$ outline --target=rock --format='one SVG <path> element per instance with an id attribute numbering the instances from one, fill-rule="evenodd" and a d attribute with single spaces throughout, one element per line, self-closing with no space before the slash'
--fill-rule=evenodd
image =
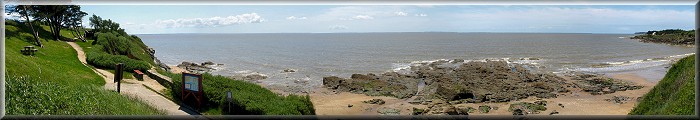
<path id="1" fill-rule="evenodd" d="M 489 113 L 489 112 L 491 109 L 491 107 L 487 105 L 481 105 L 483 106 L 479 106 L 479 109 L 480 113 Z"/>
<path id="2" fill-rule="evenodd" d="M 208 66 L 210 65 L 204 63 L 200 64 L 202 65 L 198 64 L 184 61 L 180 64 L 176 66 L 182 68 L 190 72 L 198 72 L 196 73 L 203 72 L 211 72 L 209 71 L 213 70 L 215 69 Z"/>
<path id="3" fill-rule="evenodd" d="M 547 105 L 547 101 L 535 101 L 534 103 L 538 105 L 546 106 Z"/>
<path id="4" fill-rule="evenodd" d="M 574 84 L 585 92 L 591 93 L 589 94 L 594 95 L 610 94 L 619 91 L 634 90 L 643 88 L 643 86 L 634 85 L 633 83 L 626 82 L 606 77 L 602 75 L 593 74 L 587 73 L 575 73 L 572 75 L 570 75 L 571 79 L 574 80 Z"/>
<path id="5" fill-rule="evenodd" d="M 350 78 L 340 78 L 335 76 L 323 77 L 323 83 L 324 87 L 334 90 L 372 95 L 376 95 L 391 96 L 399 98 L 408 98 L 413 96 L 420 92 L 425 98 L 434 99 L 442 99 L 447 101 L 451 101 L 450 104 L 468 103 L 493 102 L 505 102 L 522 99 L 532 96 L 540 98 L 556 98 L 558 93 L 564 93 L 569 92 L 567 86 L 575 86 L 566 80 L 556 75 L 549 73 L 536 73 L 527 69 L 523 65 L 504 61 L 496 61 L 488 60 L 485 62 L 476 61 L 464 62 L 458 62 L 465 60 L 456 59 L 454 60 L 440 60 L 430 63 L 423 63 L 416 65 L 410 67 L 411 73 L 386 72 L 379 75 L 371 74 L 352 74 Z M 418 83 L 424 83 L 421 90 L 422 91 L 418 91 Z M 414 102 L 411 104 L 416 104 L 420 102 Z"/>
<path id="6" fill-rule="evenodd" d="M 516 109 L 512 111 L 513 115 L 525 115 L 525 112 L 524 114 L 523 110 L 520 109 Z"/>
<path id="7" fill-rule="evenodd" d="M 465 61 L 464 59 L 454 59 L 454 61 L 453 59 L 451 63 L 461 63 Z"/>
<path id="8" fill-rule="evenodd" d="M 425 113 L 426 111 L 426 110 L 413 107 L 412 110 L 412 115 L 421 115 Z"/>
<path id="9" fill-rule="evenodd" d="M 245 78 L 247 80 L 259 80 L 268 78 L 267 76 L 260 74 L 249 74 L 251 75 L 246 75 Z"/>
<path id="10" fill-rule="evenodd" d="M 553 110 L 549 115 L 559 114 L 559 112 L 555 110 Z"/>
<path id="11" fill-rule="evenodd" d="M 382 105 L 386 102 L 384 100 L 380 99 L 371 99 L 373 100 L 363 101 L 363 103 L 374 104 Z"/>
<path id="12" fill-rule="evenodd" d="M 287 73 L 296 72 L 296 70 L 292 69 L 286 69 L 281 72 L 283 73 Z"/>
<path id="13" fill-rule="evenodd" d="M 564 105 L 560 103 L 557 105 L 560 106 L 562 108 L 564 108 Z"/>
<path id="14" fill-rule="evenodd" d="M 389 108 L 380 108 L 376 111 L 381 115 L 400 115 L 400 111 L 399 109 Z"/>
<path id="15" fill-rule="evenodd" d="M 421 104 L 422 101 L 409 101 L 408 103 L 410 104 L 417 105 Z"/>
<path id="16" fill-rule="evenodd" d="M 262 74 L 258 73 L 249 73 L 251 74 L 236 75 L 228 77 L 231 78 L 235 80 L 254 81 L 261 80 L 263 79 L 267 79 L 268 78 L 267 75 Z M 301 82 L 300 80 L 299 82 Z"/>
<path id="17" fill-rule="evenodd" d="M 348 107 L 353 107 L 353 105 L 352 104 L 348 104 Z"/>
<path id="18" fill-rule="evenodd" d="M 536 114 L 540 112 L 538 111 L 545 111 L 547 108 L 543 105 L 533 103 L 525 102 L 519 102 L 517 103 L 511 104 L 509 108 L 509 111 L 513 112 L 514 115 L 519 114 L 525 115 L 530 114 Z"/>
<path id="19" fill-rule="evenodd" d="M 384 95 L 391 96 L 399 98 L 407 98 L 411 97 L 417 93 L 418 88 L 416 85 L 418 84 L 418 80 L 413 79 L 402 76 L 393 76 L 385 74 L 379 76 L 370 73 L 366 75 L 358 74 L 353 74 L 351 78 L 347 79 L 334 76 L 326 77 L 323 78 L 323 83 L 325 87 L 330 89 L 347 92 L 359 93 L 373 96 Z"/>
<path id="20" fill-rule="evenodd" d="M 213 65 L 217 65 L 216 64 L 210 61 L 206 61 L 208 62 L 201 63 L 201 66 Z"/>
<path id="21" fill-rule="evenodd" d="M 623 104 L 630 100 L 631 100 L 631 98 L 626 96 L 614 96 L 610 99 L 605 99 L 605 101 L 614 102 L 612 103 L 619 104 Z"/>

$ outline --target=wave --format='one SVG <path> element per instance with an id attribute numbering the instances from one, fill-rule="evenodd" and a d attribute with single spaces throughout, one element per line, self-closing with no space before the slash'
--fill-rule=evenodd
<path id="1" fill-rule="evenodd" d="M 581 67 L 577 68 L 577 67 L 562 68 L 560 72 L 571 71 L 594 72 L 614 72 L 634 70 L 642 69 L 652 67 L 660 66 L 664 65 L 668 65 L 681 58 L 695 54 L 696 53 L 690 53 L 686 54 L 673 55 L 669 56 L 660 58 L 653 58 L 637 60 L 624 61 L 606 62 L 602 63 L 594 64 L 588 67 Z"/>
<path id="2" fill-rule="evenodd" d="M 437 66 L 444 67 L 451 67 L 453 68 L 458 67 L 462 64 L 470 62 L 476 62 L 499 61 L 505 61 L 509 66 L 513 66 L 513 64 L 518 64 L 530 66 L 532 66 L 527 68 L 538 67 L 539 67 L 539 63 L 543 61 L 545 61 L 544 60 L 540 58 L 530 57 L 526 57 L 522 58 L 518 58 L 514 59 L 508 58 L 496 58 L 474 59 L 466 59 L 468 60 L 460 59 L 443 59 L 429 60 L 413 61 L 409 63 L 392 63 L 392 67 L 391 71 L 395 72 L 404 73 L 408 73 L 412 72 L 411 67 L 416 66 L 420 66 L 427 65 L 438 62 L 443 64 L 441 64 Z"/>

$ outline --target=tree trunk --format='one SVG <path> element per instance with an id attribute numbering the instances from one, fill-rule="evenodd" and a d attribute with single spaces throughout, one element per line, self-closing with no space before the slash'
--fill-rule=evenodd
<path id="1" fill-rule="evenodd" d="M 84 42 L 86 42 L 86 40 L 84 32 L 85 32 L 82 26 L 78 26 L 78 34 L 80 39 Z"/>
<path id="2" fill-rule="evenodd" d="M 25 13 L 25 21 L 26 19 L 25 23 L 28 24 L 32 31 L 32 34 L 34 38 L 37 45 L 38 46 L 43 48 L 43 45 L 40 40 L 38 36 L 38 34 L 35 30 L 33 26 L 33 23 L 29 20 L 28 16 L 29 15 Z M 29 10 L 26 9 L 26 5 L 24 8 L 25 12 Z"/>

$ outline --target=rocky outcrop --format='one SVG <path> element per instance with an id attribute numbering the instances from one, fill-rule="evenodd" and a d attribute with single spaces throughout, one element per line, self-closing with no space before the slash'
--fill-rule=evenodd
<path id="1" fill-rule="evenodd" d="M 255 72 L 257 73 L 253 73 L 238 75 L 237 75 L 232 76 L 228 77 L 236 80 L 255 81 L 258 80 L 267 79 L 268 77 L 269 76 L 259 73 Z"/>
<path id="2" fill-rule="evenodd" d="M 176 66 L 184 69 L 190 72 L 200 73 L 203 72 L 209 72 L 212 70 L 216 70 L 211 66 L 220 65 L 224 65 L 222 64 L 216 64 L 210 61 L 209 61 L 199 64 L 191 62 L 184 61 L 180 64 Z"/>
<path id="3" fill-rule="evenodd" d="M 454 62 L 463 60 L 442 60 L 410 67 L 412 72 L 407 74 L 403 74 L 395 72 L 387 72 L 380 75 L 369 74 L 365 75 L 359 74 L 354 74 L 349 79 L 332 76 L 323 78 L 323 85 L 327 88 L 339 91 L 346 91 L 371 95 L 378 95 L 393 96 L 399 98 L 409 98 L 417 93 L 425 95 L 420 99 L 442 99 L 448 101 L 453 101 L 458 100 L 466 103 L 487 102 L 504 102 L 526 98 L 530 96 L 535 96 L 541 98 L 552 98 L 557 96 L 557 93 L 568 92 L 566 88 L 572 86 L 562 78 L 552 74 L 535 73 L 519 64 L 509 63 L 505 61 L 488 61 Z M 420 81 L 425 81 L 425 86 L 421 91 L 417 91 L 417 86 Z"/>
<path id="4" fill-rule="evenodd" d="M 335 76 L 325 77 L 323 79 L 323 85 L 328 88 L 338 91 L 350 92 L 357 93 L 365 94 L 373 96 L 391 96 L 399 98 L 407 98 L 413 96 L 417 91 L 417 86 L 418 82 L 415 78 L 403 76 L 399 76 L 398 74 L 393 74 L 389 73 L 381 75 L 377 75 L 370 73 L 366 75 L 360 74 L 353 74 L 350 79 L 340 78 Z"/>
<path id="5" fill-rule="evenodd" d="M 585 92 L 587 92 L 593 95 L 597 95 L 614 93 L 618 91 L 635 90 L 643 88 L 643 86 L 635 85 L 630 82 L 626 82 L 606 77 L 602 75 L 587 73 L 573 73 L 566 76 L 570 77 L 575 86 L 581 88 Z"/>
<path id="6" fill-rule="evenodd" d="M 146 49 L 146 51 L 152 59 L 153 59 L 155 64 L 159 67 L 167 71 L 170 71 L 171 68 L 167 66 L 167 64 L 162 63 L 155 55 L 155 49 L 149 47 L 149 48 Z"/>

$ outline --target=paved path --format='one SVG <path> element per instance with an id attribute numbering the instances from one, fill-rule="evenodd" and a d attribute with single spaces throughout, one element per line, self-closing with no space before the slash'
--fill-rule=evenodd
<path id="1" fill-rule="evenodd" d="M 133 97 L 143 101 L 149 105 L 155 108 L 163 111 L 169 115 L 197 115 L 199 114 L 188 109 L 184 108 L 177 104 L 164 97 L 153 91 L 144 86 L 147 86 L 159 92 L 165 88 L 156 81 L 144 75 L 144 81 L 140 81 L 133 79 L 126 79 L 122 80 L 127 82 L 121 82 L 121 94 Z M 113 82 L 114 78 L 114 74 L 102 69 L 100 69 L 89 67 L 86 62 L 86 57 L 81 47 L 73 42 L 66 42 L 77 51 L 80 62 L 90 68 L 96 73 L 103 77 L 106 83 L 104 87 L 106 89 L 116 91 L 116 83 Z"/>

